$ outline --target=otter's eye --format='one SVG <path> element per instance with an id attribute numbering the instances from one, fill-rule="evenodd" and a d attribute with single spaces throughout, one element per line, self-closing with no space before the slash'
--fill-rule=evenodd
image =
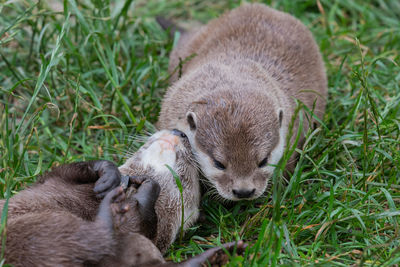
<path id="1" fill-rule="evenodd" d="M 187 135 L 186 134 L 182 132 L 180 135 L 182 138 L 187 138 Z"/>
<path id="2" fill-rule="evenodd" d="M 268 157 L 267 157 L 263 159 L 258 165 L 259 168 L 265 167 L 267 165 Z"/>
<path id="3" fill-rule="evenodd" d="M 224 170 L 227 168 L 220 162 L 214 159 L 214 165 L 217 169 Z"/>
<path id="4" fill-rule="evenodd" d="M 186 134 L 183 132 L 179 130 L 175 129 L 173 129 L 172 132 L 172 134 L 179 136 L 183 138 L 187 138 Z"/>

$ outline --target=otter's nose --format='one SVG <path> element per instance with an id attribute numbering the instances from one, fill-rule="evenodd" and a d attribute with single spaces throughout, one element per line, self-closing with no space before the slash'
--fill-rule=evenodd
<path id="1" fill-rule="evenodd" d="M 241 199 L 250 198 L 254 195 L 255 192 L 255 188 L 251 190 L 243 189 L 241 190 L 237 190 L 233 189 L 232 191 L 235 196 Z"/>
<path id="2" fill-rule="evenodd" d="M 187 138 L 186 134 L 183 132 L 179 130 L 175 129 L 173 129 L 172 131 L 172 135 L 173 134 L 177 136 L 179 136 L 183 138 Z"/>

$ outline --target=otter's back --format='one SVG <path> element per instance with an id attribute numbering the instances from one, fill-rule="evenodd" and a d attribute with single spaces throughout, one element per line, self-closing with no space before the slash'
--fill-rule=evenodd
<path id="1" fill-rule="evenodd" d="M 170 62 L 170 70 L 175 69 L 179 63 L 179 58 L 184 59 L 192 55 L 197 55 L 183 66 L 183 75 L 210 61 L 219 62 L 223 64 L 233 64 L 238 60 L 252 60 L 262 65 L 266 72 L 279 83 L 282 90 L 290 98 L 294 97 L 302 101 L 311 108 L 316 97 L 321 96 L 317 103 L 317 116 L 321 117 L 325 106 L 325 100 L 327 93 L 327 85 L 324 65 L 319 50 L 309 30 L 299 20 L 288 14 L 273 9 L 261 4 L 247 4 L 229 12 L 198 29 L 185 33 L 171 55 Z"/>

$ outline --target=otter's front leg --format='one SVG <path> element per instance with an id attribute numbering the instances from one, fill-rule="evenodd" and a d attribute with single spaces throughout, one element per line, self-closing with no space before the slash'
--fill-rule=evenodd
<path id="1" fill-rule="evenodd" d="M 125 204 L 121 204 L 125 199 L 126 196 L 122 187 L 118 187 L 112 191 L 107 194 L 100 204 L 99 209 L 95 222 L 104 226 L 111 230 L 114 228 L 113 217 L 119 214 L 124 214 L 129 208 L 129 206 Z"/>
<path id="2" fill-rule="evenodd" d="M 102 260 L 100 266 L 158 266 L 165 262 L 158 248 L 145 236 L 154 237 L 157 230 L 157 217 L 155 211 L 154 206 L 159 194 L 160 188 L 157 182 L 144 176 L 130 177 L 131 186 L 137 188 L 132 195 L 129 192 L 116 200 L 111 206 L 117 243 L 116 253 L 113 257 L 108 257 Z M 100 211 L 99 218 L 106 217 Z"/>
<path id="3" fill-rule="evenodd" d="M 134 187 L 134 193 L 128 197 L 124 203 L 129 206 L 129 211 L 125 214 L 120 215 L 122 216 L 115 215 L 116 226 L 119 228 L 120 232 L 124 234 L 135 233 L 139 233 L 150 239 L 155 238 L 157 233 L 157 215 L 155 211 L 155 204 L 158 198 L 160 191 L 160 187 L 157 182 L 146 176 L 129 176 L 129 187 Z"/>
<path id="4" fill-rule="evenodd" d="M 39 181 L 39 183 L 43 183 L 49 179 L 59 179 L 64 181 L 68 183 L 76 184 L 95 183 L 94 190 L 98 198 L 102 198 L 109 192 L 114 188 L 120 184 L 121 180 L 121 175 L 116 165 L 110 161 L 102 160 L 96 161 L 90 161 L 73 163 L 60 166 L 56 168 L 52 171 L 44 175 Z"/>

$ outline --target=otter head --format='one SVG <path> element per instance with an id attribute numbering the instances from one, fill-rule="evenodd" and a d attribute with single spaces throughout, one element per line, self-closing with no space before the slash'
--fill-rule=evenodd
<path id="1" fill-rule="evenodd" d="M 239 92 L 233 93 L 229 91 L 213 92 L 212 97 L 206 97 L 196 102 L 192 103 L 186 115 L 185 129 L 195 153 L 197 160 L 204 175 L 211 183 L 222 197 L 229 200 L 254 199 L 262 195 L 267 187 L 271 176 L 283 153 L 285 144 L 285 134 L 282 125 L 284 111 L 265 96 L 256 92 L 243 94 Z"/>
<path id="2" fill-rule="evenodd" d="M 175 129 L 173 130 L 165 130 L 159 131 L 152 135 L 142 147 L 119 168 L 122 174 L 137 175 L 144 175 L 151 176 L 161 184 L 163 179 L 173 179 L 171 172 L 167 166 L 168 166 L 178 174 L 183 182 L 193 182 L 191 181 L 185 181 L 191 177 L 197 177 L 197 166 L 193 156 L 190 144 L 187 136 L 181 131 Z"/>
<path id="3" fill-rule="evenodd" d="M 147 211 L 140 212 L 140 209 L 145 208 L 147 205 L 137 205 L 138 199 L 149 204 L 149 207 L 154 209 L 154 203 L 167 195 L 169 199 L 171 194 L 178 192 L 177 199 L 179 199 L 179 195 L 178 186 L 174 191 L 171 185 L 175 185 L 175 180 L 168 166 L 179 176 L 184 191 L 189 191 L 193 188 L 198 188 L 198 170 L 192 152 L 188 138 L 184 133 L 178 130 L 162 130 L 152 135 L 143 146 L 126 161 L 119 169 L 122 174 L 132 176 L 131 185 L 127 188 L 126 201 L 132 209 L 128 211 L 129 215 L 124 223 L 120 227 L 121 233 L 127 233 L 138 232 L 137 229 L 141 229 L 142 234 L 148 230 L 146 227 L 156 224 L 152 223 L 143 224 L 144 219 L 148 221 L 151 219 Z M 139 183 L 135 180 L 144 180 L 138 190 L 137 188 Z M 147 184 L 153 181 L 158 185 Z M 137 215 L 142 213 L 146 214 L 141 217 Z M 159 192 L 161 188 L 160 196 L 158 195 L 157 185 Z M 146 237 L 153 238 L 150 234 Z"/>

